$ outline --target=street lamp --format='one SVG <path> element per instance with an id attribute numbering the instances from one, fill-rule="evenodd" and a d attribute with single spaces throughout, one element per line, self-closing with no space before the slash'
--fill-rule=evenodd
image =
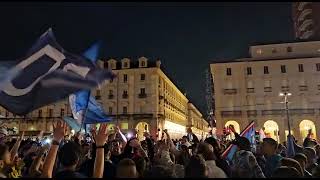
<path id="1" fill-rule="evenodd" d="M 288 102 L 289 104 L 288 100 L 288 96 L 291 96 L 292 94 L 288 92 L 284 92 L 283 94 L 282 92 L 278 94 L 280 95 L 278 96 L 284 97 L 285 102 L 283 103 L 285 103 L 285 107 L 287 119 L 289 134 L 287 135 L 291 136 L 291 130 L 289 117 L 289 113 Z"/>

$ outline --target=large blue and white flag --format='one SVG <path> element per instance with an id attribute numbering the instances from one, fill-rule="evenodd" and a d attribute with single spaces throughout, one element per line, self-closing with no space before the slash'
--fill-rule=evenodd
<path id="1" fill-rule="evenodd" d="M 73 117 L 73 118 L 77 123 L 80 128 L 82 124 L 92 124 L 106 122 L 111 120 L 111 118 L 107 116 L 100 104 L 96 101 L 94 97 L 90 95 L 90 91 L 86 90 L 82 90 L 82 91 L 77 92 L 69 96 L 69 103 L 72 111 Z M 96 63 L 97 57 L 99 51 L 100 43 L 96 43 L 84 53 L 84 56 L 88 58 L 91 62 Z M 112 78 L 114 77 L 109 77 Z"/>
<path id="2" fill-rule="evenodd" d="M 252 148 L 255 148 L 255 123 L 252 121 L 240 134 L 241 137 L 245 137 L 246 138 L 250 141 Z M 231 162 L 237 150 L 237 146 L 233 144 L 232 144 L 222 153 L 221 157 L 226 159 L 230 162 Z"/>
<path id="3" fill-rule="evenodd" d="M 88 90 L 96 86 L 111 76 L 112 76 L 111 72 L 98 68 L 91 62 L 85 58 L 65 51 L 56 41 L 56 40 L 51 29 L 50 29 L 41 36 L 28 52 L 25 58 L 7 72 L 5 77 L 1 79 L 0 86 L 0 105 L 2 106 L 12 113 L 19 115 L 24 115 L 38 108 L 58 101 L 66 98 L 71 94 L 86 89 Z"/>

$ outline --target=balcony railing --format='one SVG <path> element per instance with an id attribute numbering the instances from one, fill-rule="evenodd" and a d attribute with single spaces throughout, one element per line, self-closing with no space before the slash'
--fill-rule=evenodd
<path id="1" fill-rule="evenodd" d="M 224 89 L 224 94 L 236 94 L 237 93 L 237 89 Z"/>
<path id="2" fill-rule="evenodd" d="M 123 94 L 122 97 L 123 99 L 127 99 L 128 98 L 128 94 Z"/>
<path id="3" fill-rule="evenodd" d="M 282 86 L 281 89 L 283 91 L 289 91 L 289 86 Z"/>
<path id="4" fill-rule="evenodd" d="M 315 109 L 289 109 L 289 113 L 292 114 L 296 115 L 303 114 L 312 114 L 310 115 L 315 114 Z"/>
<path id="5" fill-rule="evenodd" d="M 241 116 L 242 114 L 242 112 L 240 111 L 221 111 L 221 116 L 225 117 L 236 116 Z"/>
<path id="6" fill-rule="evenodd" d="M 114 95 L 113 94 L 109 94 L 108 97 L 108 99 L 113 99 L 114 97 Z"/>
<path id="7" fill-rule="evenodd" d="M 281 110 L 275 109 L 273 110 L 262 110 L 262 115 L 282 115 L 284 112 L 284 110 L 279 109 Z"/>
<path id="8" fill-rule="evenodd" d="M 141 98 L 146 98 L 148 96 L 145 94 L 139 94 L 138 97 Z"/>
<path id="9" fill-rule="evenodd" d="M 308 89 L 308 87 L 306 86 L 299 86 L 299 90 L 302 91 L 307 91 Z"/>
<path id="10" fill-rule="evenodd" d="M 247 88 L 247 93 L 254 93 L 254 91 L 255 93 L 254 88 Z"/>
<path id="11" fill-rule="evenodd" d="M 272 87 L 264 87 L 264 92 L 272 92 Z"/>
<path id="12" fill-rule="evenodd" d="M 247 113 L 248 117 L 253 116 L 257 116 L 257 110 L 248 110 Z"/>

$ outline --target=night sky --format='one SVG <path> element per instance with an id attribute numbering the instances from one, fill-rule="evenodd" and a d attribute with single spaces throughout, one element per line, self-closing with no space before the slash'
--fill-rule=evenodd
<path id="1" fill-rule="evenodd" d="M 145 3 L 141 2 L 133 3 L 113 3 L 109 2 L 81 3 L 39 3 L 28 3 L 16 2 L 14 3 L 0 3 L 0 21 L 1 25 L 0 32 L 0 60 L 15 60 L 22 57 L 35 40 L 50 27 L 52 27 L 58 42 L 68 51 L 76 53 L 81 53 L 94 42 L 102 39 L 103 47 L 99 57 L 107 59 L 112 58 L 120 59 L 126 57 L 134 60 L 143 55 L 151 60 L 160 59 L 168 75 L 181 90 L 187 93 L 187 97 L 205 114 L 206 109 L 205 96 L 205 70 L 209 67 L 209 63 L 230 60 L 241 57 L 248 57 L 249 45 L 290 41 L 294 39 L 293 26 L 291 18 L 291 2 L 271 3 L 208 3 L 164 3 Z"/>

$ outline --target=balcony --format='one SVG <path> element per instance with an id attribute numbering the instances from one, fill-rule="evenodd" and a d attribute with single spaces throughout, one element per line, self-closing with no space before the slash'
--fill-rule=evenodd
<path id="1" fill-rule="evenodd" d="M 281 110 L 275 109 L 277 110 L 262 110 L 262 115 L 283 115 L 284 111 L 284 110 L 279 109 Z"/>
<path id="2" fill-rule="evenodd" d="M 281 90 L 285 92 L 289 91 L 289 86 L 283 86 L 282 85 Z"/>
<path id="3" fill-rule="evenodd" d="M 308 114 L 306 115 L 311 115 L 315 114 L 315 109 L 289 109 L 289 113 L 295 115 L 304 115 Z"/>
<path id="4" fill-rule="evenodd" d="M 247 114 L 248 117 L 257 116 L 257 110 L 249 110 L 248 109 Z"/>
<path id="5" fill-rule="evenodd" d="M 122 97 L 123 99 L 127 99 L 128 98 L 128 94 L 123 94 Z"/>
<path id="6" fill-rule="evenodd" d="M 221 116 L 225 117 L 229 117 L 240 116 L 242 115 L 242 112 L 240 111 L 221 111 Z"/>
<path id="7" fill-rule="evenodd" d="M 114 95 L 113 94 L 109 94 L 108 97 L 108 99 L 113 99 L 114 97 Z"/>
<path id="8" fill-rule="evenodd" d="M 264 92 L 272 92 L 272 87 L 264 87 Z"/>
<path id="9" fill-rule="evenodd" d="M 145 94 L 139 94 L 138 97 L 141 98 L 146 98 L 148 96 Z"/>
<path id="10" fill-rule="evenodd" d="M 101 96 L 99 95 L 97 95 L 95 96 L 96 100 L 101 100 Z"/>
<path id="11" fill-rule="evenodd" d="M 299 86 L 299 90 L 302 91 L 307 91 L 308 89 L 308 87 L 304 85 L 305 86 Z"/>
<path id="12" fill-rule="evenodd" d="M 224 89 L 224 94 L 236 94 L 237 93 L 237 89 Z"/>
<path id="13" fill-rule="evenodd" d="M 254 88 L 247 88 L 247 93 L 254 93 L 254 91 L 255 93 Z"/>

